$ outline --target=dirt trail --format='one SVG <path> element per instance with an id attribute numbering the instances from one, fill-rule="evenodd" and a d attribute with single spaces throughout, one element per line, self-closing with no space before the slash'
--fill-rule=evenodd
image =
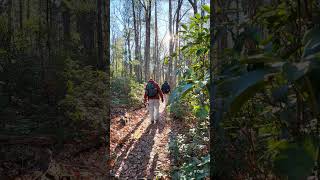
<path id="1" fill-rule="evenodd" d="M 116 178 L 123 179 L 137 179 L 142 178 L 155 179 L 156 176 L 160 174 L 164 175 L 169 173 L 170 165 L 170 161 L 168 145 L 170 129 L 170 124 L 166 114 L 163 102 L 160 106 L 160 121 L 154 124 L 151 124 L 146 108 L 131 112 L 127 112 L 130 119 L 126 126 L 121 126 L 119 122 L 120 117 L 113 118 L 111 124 L 111 152 L 114 158 L 112 172 Z"/>

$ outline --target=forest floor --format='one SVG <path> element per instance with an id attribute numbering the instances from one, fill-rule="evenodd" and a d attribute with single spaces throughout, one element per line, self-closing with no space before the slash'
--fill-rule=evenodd
<path id="1" fill-rule="evenodd" d="M 154 124 L 151 124 L 148 114 L 147 108 L 143 108 L 138 110 L 132 111 L 126 113 L 127 123 L 124 125 L 120 123 L 122 116 L 117 116 L 113 117 L 111 123 L 111 135 L 110 142 L 111 140 L 110 148 L 113 160 L 111 165 L 112 167 L 112 174 L 115 178 L 124 179 L 138 179 L 140 178 L 155 179 L 155 177 L 161 177 L 161 179 L 169 179 L 170 170 L 173 165 L 171 161 L 168 144 L 170 135 L 176 134 L 173 132 L 178 129 L 172 127 L 176 127 L 170 119 L 166 112 L 164 102 L 160 106 L 160 120 Z"/>

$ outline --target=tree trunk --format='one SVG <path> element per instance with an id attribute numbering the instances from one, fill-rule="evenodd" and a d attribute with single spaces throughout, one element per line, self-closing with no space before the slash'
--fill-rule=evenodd
<path id="1" fill-rule="evenodd" d="M 50 42 L 50 38 L 51 32 L 50 28 L 51 30 L 50 23 L 50 11 L 51 1 L 49 0 L 47 0 L 46 18 L 47 32 L 47 45 L 48 55 L 48 59 L 50 59 L 50 49 L 51 51 Z"/>
<path id="2" fill-rule="evenodd" d="M 129 66 L 130 72 L 130 76 L 134 75 L 133 74 L 132 70 L 133 70 L 132 62 L 131 51 L 131 39 L 130 41 L 131 37 L 131 34 L 129 29 L 127 40 L 128 52 Z"/>
<path id="3" fill-rule="evenodd" d="M 172 29 L 173 31 L 172 12 L 172 0 L 169 0 L 169 33 L 170 37 L 169 46 L 169 60 L 168 58 L 169 62 L 168 71 L 167 79 L 170 85 L 173 83 L 172 74 L 172 69 L 173 61 L 172 63 L 173 59 L 172 57 L 173 51 L 173 34 Z"/>
<path id="4" fill-rule="evenodd" d="M 47 0 L 46 3 L 46 19 L 47 37 L 47 43 L 46 41 L 47 49 L 47 60 L 44 64 L 45 71 L 44 72 L 44 87 L 46 88 L 50 86 L 49 81 L 50 76 L 49 78 L 50 69 L 48 66 L 50 65 L 51 59 L 51 22 L 51 0 Z M 45 95 L 47 99 L 47 103 L 51 105 L 53 104 L 52 98 L 52 94 L 48 92 L 50 91 L 45 90 Z"/>
<path id="5" fill-rule="evenodd" d="M 45 59 L 42 52 L 41 34 L 42 33 L 38 33 L 37 36 L 37 45 L 38 55 L 41 60 L 41 80 L 43 83 L 44 79 L 44 73 L 45 71 L 44 66 L 45 60 L 43 59 Z M 39 32 L 42 32 L 43 28 L 42 27 L 42 14 L 43 16 L 42 9 L 42 0 L 37 1 L 39 2 L 38 7 L 38 14 L 39 12 L 38 20 Z"/>
<path id="6" fill-rule="evenodd" d="M 141 48 L 142 50 L 142 22 L 141 15 L 141 11 L 139 11 L 139 50 L 140 66 L 140 82 L 142 82 L 143 78 L 143 62 Z"/>
<path id="7" fill-rule="evenodd" d="M 132 10 L 134 26 L 134 31 L 135 47 L 135 60 L 139 62 L 140 62 L 140 54 L 139 37 L 139 32 L 138 28 L 139 30 L 135 9 L 135 4 L 134 0 L 132 0 Z M 135 65 L 135 72 L 137 81 L 141 82 L 142 78 L 141 80 L 140 73 L 140 65 L 138 64 L 139 65 Z"/>
<path id="8" fill-rule="evenodd" d="M 27 0 L 27 18 L 29 21 L 30 17 L 30 0 Z"/>
<path id="9" fill-rule="evenodd" d="M 104 59 L 104 51 L 103 36 L 102 31 L 103 33 L 102 24 L 102 0 L 97 0 L 97 34 L 98 52 L 98 58 L 97 69 L 102 70 L 100 71 L 105 71 L 106 67 L 106 65 Z"/>
<path id="10" fill-rule="evenodd" d="M 204 17 L 205 11 L 204 12 L 203 8 L 201 8 L 201 17 Z M 201 7 L 205 4 L 205 0 L 201 0 L 201 6 L 199 7 Z"/>
<path id="11" fill-rule="evenodd" d="M 213 149 L 217 138 L 218 138 L 217 135 L 221 135 L 222 133 L 218 125 L 219 122 L 222 117 L 222 112 L 220 112 L 222 108 L 222 103 L 220 102 L 218 97 L 216 97 L 216 83 L 214 79 L 215 75 L 214 70 L 215 65 L 216 67 L 215 57 L 215 53 L 214 55 L 215 49 L 215 34 L 214 26 L 215 28 L 216 11 L 215 13 L 216 7 L 216 0 L 210 0 L 210 48 L 209 52 L 210 74 L 210 85 L 209 92 L 210 100 L 209 98 L 210 104 L 210 111 L 209 115 L 210 121 L 210 134 L 211 134 L 216 137 L 216 138 L 211 138 L 210 141 L 210 148 Z M 214 172 L 214 161 L 210 161 L 210 172 Z M 215 179 L 219 179 L 219 177 L 214 177 L 212 173 L 210 177 Z"/>
<path id="12" fill-rule="evenodd" d="M 95 46 L 95 41 L 94 43 L 95 35 L 95 23 L 96 17 L 94 14 L 94 12 L 89 12 L 85 14 L 84 13 L 77 16 L 77 28 L 80 35 L 80 40 L 83 45 L 83 48 L 84 54 L 86 57 L 86 59 L 88 59 L 92 58 L 94 54 L 93 54 Z M 89 60 L 88 64 L 92 64 L 91 60 L 90 62 Z"/>
<path id="13" fill-rule="evenodd" d="M 71 38 L 70 27 L 70 11 L 66 5 L 64 5 L 65 9 L 62 13 L 63 25 L 63 30 L 64 34 L 63 32 L 64 46 L 67 51 L 69 48 Z"/>
<path id="14" fill-rule="evenodd" d="M 109 86 L 110 84 L 110 0 L 104 0 L 103 3 L 105 17 L 104 15 L 104 31 L 105 31 L 104 35 L 105 35 L 104 39 L 105 45 L 104 49 L 105 55 L 105 69 L 107 76 L 106 82 Z M 106 88 L 106 92 L 107 110 L 107 115 L 105 118 L 106 134 L 106 140 L 110 140 L 110 123 L 111 119 L 110 112 L 111 103 L 110 88 Z M 106 161 L 108 161 L 111 159 L 110 156 L 110 145 L 109 141 L 105 141 L 106 153 Z M 110 162 L 106 162 L 106 172 L 110 172 Z M 105 179 L 112 179 L 109 177 L 109 173 L 107 173 L 107 178 Z"/>
<path id="15" fill-rule="evenodd" d="M 176 52 L 178 52 L 178 54 L 175 59 L 174 66 L 174 70 L 175 70 L 174 72 L 178 71 L 177 70 L 178 60 L 180 56 L 179 43 L 179 32 L 178 34 L 179 30 L 180 16 L 180 11 L 182 6 L 183 0 L 178 0 L 178 5 L 176 13 L 176 25 L 175 38 L 174 40 Z M 173 82 L 172 87 L 175 87 L 176 83 L 176 75 L 174 74 L 173 78 Z"/>
<path id="16" fill-rule="evenodd" d="M 23 2 L 24 4 L 23 0 L 20 0 L 19 3 L 19 22 L 20 28 L 22 31 L 23 27 Z"/>
<path id="17" fill-rule="evenodd" d="M 8 23 L 7 21 L 8 25 L 8 46 L 7 48 L 10 53 L 11 47 L 11 43 L 13 31 L 12 24 L 12 1 L 9 1 L 8 4 L 7 15 L 8 13 Z"/>
<path id="18" fill-rule="evenodd" d="M 148 4 L 146 4 L 147 7 L 145 9 L 145 16 L 146 26 L 145 24 L 146 31 L 145 48 L 145 58 L 144 56 L 145 62 L 144 72 L 145 76 L 145 82 L 146 80 L 147 82 L 150 77 L 150 35 L 151 17 L 151 1 L 148 1 Z"/>
<path id="19" fill-rule="evenodd" d="M 155 43 L 154 41 L 155 45 L 154 44 L 155 48 L 155 54 L 154 52 L 155 56 L 154 58 L 155 62 L 155 64 L 154 73 L 155 79 L 158 83 L 160 79 L 159 72 L 160 72 L 159 69 L 159 56 L 158 39 L 158 32 L 157 11 L 157 1 L 155 1 Z"/>

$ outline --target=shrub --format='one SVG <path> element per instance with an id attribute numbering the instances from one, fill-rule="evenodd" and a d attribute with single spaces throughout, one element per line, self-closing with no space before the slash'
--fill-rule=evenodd
<path id="1" fill-rule="evenodd" d="M 183 120 L 181 119 L 188 120 L 194 116 L 189 112 L 192 112 L 191 104 L 187 97 L 178 100 L 172 103 L 169 108 L 170 114 L 174 119 L 178 119 Z"/>
<path id="2" fill-rule="evenodd" d="M 83 68 L 81 68 L 75 64 L 72 60 L 69 60 L 68 66 L 65 70 L 66 86 L 67 90 L 65 98 L 59 102 L 59 106 L 64 115 L 69 121 L 67 121 L 68 127 L 74 127 L 74 130 L 78 130 L 78 128 L 82 128 L 91 130 L 103 128 L 104 126 L 105 119 L 107 115 L 107 102 L 106 100 L 107 96 L 106 91 L 108 87 L 107 82 L 107 74 L 101 71 L 97 71 L 88 66 Z"/>
<path id="3" fill-rule="evenodd" d="M 143 104 L 144 89 L 144 85 L 137 82 L 131 79 L 129 85 L 130 89 L 129 98 L 130 105 L 135 107 L 136 106 L 142 106 Z"/>
<path id="4" fill-rule="evenodd" d="M 119 106 L 120 106 L 140 107 L 143 105 L 144 85 L 137 82 L 131 78 L 127 77 L 113 77 L 111 81 L 112 107 Z"/>

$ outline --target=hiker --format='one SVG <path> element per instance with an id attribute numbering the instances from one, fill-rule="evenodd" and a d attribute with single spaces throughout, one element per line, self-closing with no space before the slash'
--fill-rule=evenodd
<path id="1" fill-rule="evenodd" d="M 150 119 L 151 117 L 151 121 L 152 125 L 156 120 L 156 123 L 159 119 L 159 111 L 160 101 L 159 103 L 160 97 L 162 102 L 163 102 L 163 96 L 162 91 L 161 91 L 159 86 L 155 81 L 150 78 L 150 79 L 147 84 L 145 89 L 144 100 L 145 104 L 148 100 Z"/>
<path id="2" fill-rule="evenodd" d="M 163 83 L 161 88 L 163 95 L 164 93 L 165 103 L 166 105 L 168 101 L 168 94 L 171 92 L 170 87 L 167 81 L 165 81 L 164 84 Z"/>

